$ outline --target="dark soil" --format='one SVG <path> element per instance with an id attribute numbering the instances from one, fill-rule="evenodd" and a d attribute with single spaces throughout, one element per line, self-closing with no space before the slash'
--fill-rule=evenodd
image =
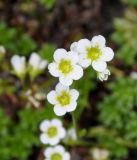
<path id="1" fill-rule="evenodd" d="M 8 23 L 13 26 L 18 26 L 23 28 L 40 44 L 44 42 L 54 42 L 58 47 L 69 46 L 72 41 L 82 38 L 83 37 L 91 38 L 94 35 L 98 34 L 102 34 L 107 37 L 112 33 L 113 29 L 112 21 L 113 23 L 113 18 L 121 15 L 123 11 L 123 7 L 120 2 L 120 0 L 110 0 L 112 1 L 106 0 L 58 0 L 56 5 L 53 10 L 47 11 L 43 6 L 38 3 L 38 0 L 34 0 L 32 9 L 24 11 L 21 6 L 23 0 L 6 0 L 4 4 L 6 5 L 0 9 L 0 20 L 4 20 Z"/>

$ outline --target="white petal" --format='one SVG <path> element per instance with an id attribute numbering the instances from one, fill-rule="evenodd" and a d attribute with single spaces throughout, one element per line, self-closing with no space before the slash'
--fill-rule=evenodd
<path id="1" fill-rule="evenodd" d="M 106 71 L 100 72 L 98 74 L 98 78 L 102 81 L 107 80 L 109 75 L 111 74 L 109 70 L 109 69 L 104 70 Z"/>
<path id="2" fill-rule="evenodd" d="M 62 127 L 62 123 L 61 120 L 57 119 L 52 119 L 51 124 L 57 127 Z"/>
<path id="3" fill-rule="evenodd" d="M 103 52 L 102 59 L 105 61 L 111 61 L 113 59 L 114 55 L 114 53 L 112 49 L 108 47 L 106 47 L 101 51 Z"/>
<path id="4" fill-rule="evenodd" d="M 66 152 L 63 157 L 63 160 L 70 160 L 70 154 L 67 152 Z"/>
<path id="5" fill-rule="evenodd" d="M 34 53 L 36 52 L 32 53 L 29 60 L 29 64 L 33 67 L 35 68 L 39 68 L 39 65 L 41 60 L 40 56 L 36 53 Z"/>
<path id="6" fill-rule="evenodd" d="M 19 62 L 17 61 L 20 61 L 20 57 L 18 55 L 14 55 L 11 59 L 11 63 L 14 68 L 16 68 L 16 66 Z"/>
<path id="7" fill-rule="evenodd" d="M 59 139 L 56 137 L 54 138 L 49 138 L 49 144 L 51 145 L 55 145 L 59 143 Z"/>
<path id="8" fill-rule="evenodd" d="M 4 54 L 3 55 L 6 53 L 6 49 L 1 45 L 0 46 L 0 54 Z"/>
<path id="9" fill-rule="evenodd" d="M 91 65 L 91 60 L 90 60 L 86 58 L 86 54 L 80 54 L 79 57 L 79 64 L 84 68 L 86 68 Z"/>
<path id="10" fill-rule="evenodd" d="M 52 64 L 51 62 L 48 66 L 49 71 L 51 75 L 55 77 L 59 77 L 59 73 L 58 66 L 54 61 Z"/>
<path id="11" fill-rule="evenodd" d="M 20 60 L 21 58 L 21 63 L 23 67 L 24 69 L 25 67 L 26 60 L 25 57 L 21 57 Z"/>
<path id="12" fill-rule="evenodd" d="M 69 51 L 68 53 L 68 57 L 74 64 L 78 63 L 79 60 L 78 53 L 73 51 Z"/>
<path id="13" fill-rule="evenodd" d="M 72 78 L 71 78 L 68 76 L 60 76 L 59 79 L 60 83 L 65 86 L 70 86 L 71 85 L 73 81 Z"/>
<path id="14" fill-rule="evenodd" d="M 92 66 L 96 71 L 101 72 L 102 72 L 106 69 L 107 65 L 106 62 L 100 61 L 94 61 L 92 62 Z"/>
<path id="15" fill-rule="evenodd" d="M 66 107 L 67 112 L 71 112 L 75 110 L 77 106 L 77 102 L 75 101 L 74 100 L 71 104 Z"/>
<path id="16" fill-rule="evenodd" d="M 105 39 L 102 35 L 97 35 L 99 36 L 94 36 L 91 41 L 92 45 L 92 46 L 96 46 L 96 45 L 100 47 L 98 48 L 102 48 L 105 47 L 106 40 Z"/>
<path id="17" fill-rule="evenodd" d="M 59 145 L 54 148 L 54 152 L 61 153 L 59 154 L 64 154 L 65 150 L 63 146 L 61 145 Z"/>
<path id="18" fill-rule="evenodd" d="M 48 143 L 48 138 L 44 133 L 40 135 L 40 141 L 44 144 L 48 144 L 49 142 Z"/>
<path id="19" fill-rule="evenodd" d="M 49 103 L 53 104 L 53 105 L 57 103 L 56 99 L 56 95 L 57 96 L 55 91 L 50 91 L 47 95 L 47 99 Z"/>
<path id="20" fill-rule="evenodd" d="M 15 71 L 19 73 L 24 72 L 25 68 L 25 57 L 21 57 L 17 55 L 14 55 L 11 59 L 11 63 Z"/>
<path id="21" fill-rule="evenodd" d="M 105 68 L 107 69 L 105 70 L 101 73 L 108 75 L 110 75 L 111 74 L 109 69 Z"/>
<path id="22" fill-rule="evenodd" d="M 48 147 L 44 152 L 44 156 L 49 158 L 52 154 L 53 151 L 53 147 Z"/>
<path id="23" fill-rule="evenodd" d="M 57 63 L 58 62 L 63 58 L 66 57 L 67 53 L 67 51 L 66 50 L 61 48 L 62 49 L 57 49 L 54 53 L 54 59 Z"/>
<path id="24" fill-rule="evenodd" d="M 67 86 L 65 86 L 60 83 L 57 84 L 55 89 L 57 93 L 61 93 L 60 92 L 65 90 L 66 91 L 70 90 L 69 89 L 69 87 Z"/>
<path id="25" fill-rule="evenodd" d="M 74 140 L 77 140 L 76 129 L 73 127 L 69 128 L 69 130 L 67 132 L 67 138 L 70 138 Z"/>
<path id="26" fill-rule="evenodd" d="M 40 126 L 40 130 L 43 132 L 45 132 L 50 125 L 50 122 L 47 120 L 43 120 L 45 121 L 41 122 Z"/>
<path id="27" fill-rule="evenodd" d="M 44 70 L 46 67 L 48 63 L 46 60 L 42 60 L 39 65 L 39 69 Z"/>
<path id="28" fill-rule="evenodd" d="M 87 48 L 90 48 L 91 46 L 91 42 L 87 39 L 82 39 L 78 41 L 77 46 L 77 51 L 80 53 L 86 53 L 87 52 Z"/>
<path id="29" fill-rule="evenodd" d="M 71 75 L 72 79 L 76 80 L 80 79 L 83 75 L 83 71 L 82 67 L 81 67 L 77 65 L 76 66 L 75 64 L 74 69 Z"/>
<path id="30" fill-rule="evenodd" d="M 133 72 L 135 71 L 131 72 L 130 76 L 131 76 L 132 79 L 137 80 L 137 72 Z"/>
<path id="31" fill-rule="evenodd" d="M 64 108 L 59 106 L 60 105 L 56 105 L 55 107 L 54 105 L 54 111 L 57 116 L 62 116 L 66 114 L 66 110 L 64 106 Z"/>
<path id="32" fill-rule="evenodd" d="M 59 133 L 59 135 L 61 139 L 65 137 L 66 136 L 66 132 L 64 128 L 60 128 Z"/>
<path id="33" fill-rule="evenodd" d="M 71 89 L 70 91 L 72 98 L 73 101 L 76 101 L 78 99 L 79 93 L 76 89 Z"/>
<path id="34" fill-rule="evenodd" d="M 70 50 L 76 52 L 77 52 L 77 42 L 73 42 L 70 47 Z"/>

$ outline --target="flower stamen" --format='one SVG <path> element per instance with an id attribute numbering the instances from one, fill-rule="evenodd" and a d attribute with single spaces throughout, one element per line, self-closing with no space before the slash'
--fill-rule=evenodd
<path id="1" fill-rule="evenodd" d="M 56 136 L 58 132 L 57 127 L 53 126 L 51 127 L 49 127 L 47 133 L 49 138 L 50 137 L 51 138 L 56 137 Z"/>
<path id="2" fill-rule="evenodd" d="M 60 105 L 61 103 L 61 106 L 65 106 L 69 104 L 70 104 L 71 98 L 71 97 L 69 93 L 65 91 L 62 91 L 60 95 L 57 97 L 57 101 L 58 101 Z"/>
<path id="3" fill-rule="evenodd" d="M 102 54 L 100 49 L 98 49 L 100 48 L 96 46 L 96 47 L 87 48 L 87 58 L 93 60 L 91 61 L 95 61 L 99 59 L 101 55 Z"/>
<path id="4" fill-rule="evenodd" d="M 68 74 L 72 72 L 73 71 L 73 67 L 72 66 L 71 61 L 63 59 L 62 59 L 59 64 L 59 70 L 64 74 Z"/>
<path id="5" fill-rule="evenodd" d="M 51 160 L 62 160 L 62 156 L 58 153 L 55 153 L 51 156 Z"/>

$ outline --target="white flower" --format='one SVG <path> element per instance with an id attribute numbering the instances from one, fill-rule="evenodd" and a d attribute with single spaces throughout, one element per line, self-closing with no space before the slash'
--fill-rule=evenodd
<path id="1" fill-rule="evenodd" d="M 4 55 L 6 53 L 6 49 L 1 45 L 0 46 L 0 55 Z"/>
<path id="2" fill-rule="evenodd" d="M 70 154 L 69 153 L 65 151 L 64 147 L 60 145 L 58 145 L 54 147 L 50 147 L 45 150 L 44 154 L 46 158 L 46 160 L 70 160 Z"/>
<path id="3" fill-rule="evenodd" d="M 101 81 L 106 81 L 107 80 L 109 75 L 111 74 L 109 70 L 110 69 L 106 69 L 102 72 L 98 72 L 98 77 L 100 80 Z"/>
<path id="4" fill-rule="evenodd" d="M 54 105 L 54 111 L 56 115 L 60 116 L 64 115 L 68 112 L 71 112 L 75 110 L 77 105 L 77 101 L 79 94 L 79 92 L 77 90 L 73 89 L 69 89 L 69 87 L 65 86 L 63 86 L 60 82 L 56 87 L 56 89 L 48 93 L 47 98 L 50 103 Z"/>
<path id="5" fill-rule="evenodd" d="M 77 80 L 81 78 L 83 75 L 83 70 L 81 66 L 77 65 L 77 64 L 79 60 L 77 53 L 76 53 L 72 51 L 67 52 L 65 49 L 57 49 L 54 54 L 54 60 L 55 60 L 54 62 L 49 64 L 48 68 L 50 73 L 55 77 L 59 77 L 59 81 L 64 85 L 68 86 L 72 84 L 73 80 Z"/>
<path id="6" fill-rule="evenodd" d="M 29 61 L 29 63 L 34 69 L 43 70 L 45 69 L 48 63 L 47 60 L 45 60 L 41 59 L 41 58 L 38 54 L 34 52 L 34 53 L 31 54 Z"/>
<path id="7" fill-rule="evenodd" d="M 70 47 L 70 50 L 76 52 L 77 52 L 77 43 L 79 42 L 73 42 Z"/>
<path id="8" fill-rule="evenodd" d="M 25 77 L 24 76 L 26 72 L 26 62 L 25 57 L 21 57 L 17 55 L 14 55 L 11 59 L 11 63 L 17 76 L 21 77 Z"/>
<path id="9" fill-rule="evenodd" d="M 63 127 L 62 122 L 58 119 L 52 119 L 51 121 L 47 120 L 44 120 L 40 125 L 40 129 L 42 133 L 41 132 L 40 139 L 43 144 L 46 144 L 55 145 L 59 143 L 59 141 L 65 137 L 66 133 L 65 129 Z"/>
<path id="10" fill-rule="evenodd" d="M 109 156 L 109 151 L 105 149 L 95 148 L 92 150 L 92 155 L 94 160 L 107 160 Z"/>
<path id="11" fill-rule="evenodd" d="M 30 74 L 33 78 L 37 76 L 39 73 L 45 69 L 48 63 L 47 60 L 43 60 L 38 54 L 34 52 L 35 53 L 32 53 L 29 60 L 30 70 Z"/>
<path id="12" fill-rule="evenodd" d="M 111 61 L 114 55 L 114 53 L 112 49 L 108 47 L 106 47 L 106 41 L 104 37 L 100 35 L 96 36 L 94 36 L 91 41 L 87 39 L 83 39 L 79 40 L 76 44 L 76 42 L 72 44 L 71 49 L 73 52 L 75 49 L 75 53 L 77 51 L 79 55 L 79 63 L 83 68 L 87 68 L 88 66 L 92 65 L 92 66 L 96 71 L 100 72 L 104 71 L 107 67 L 107 63 L 105 62 Z"/>

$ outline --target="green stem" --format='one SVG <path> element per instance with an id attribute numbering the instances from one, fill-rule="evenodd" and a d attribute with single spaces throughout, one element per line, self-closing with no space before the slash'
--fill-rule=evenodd
<path id="1" fill-rule="evenodd" d="M 78 133 L 77 124 L 74 112 L 71 113 L 72 118 L 73 126 L 75 130 L 77 140 L 78 138 Z"/>

